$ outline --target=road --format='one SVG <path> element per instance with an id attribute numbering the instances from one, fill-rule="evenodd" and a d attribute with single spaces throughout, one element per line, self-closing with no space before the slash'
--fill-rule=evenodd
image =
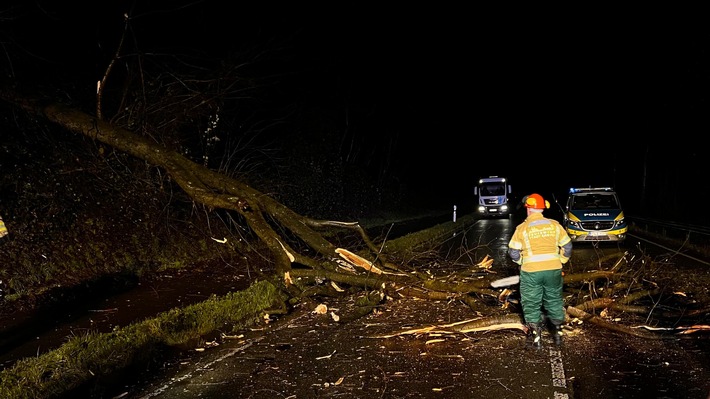
<path id="1" fill-rule="evenodd" d="M 433 306 L 427 301 L 391 297 L 380 311 L 350 323 L 343 324 L 303 308 L 254 330 L 244 331 L 211 347 L 203 344 L 204 351 L 187 350 L 177 358 L 106 392 L 104 397 L 141 398 L 429 398 L 667 398 L 708 399 L 710 392 L 710 354 L 707 334 L 699 333 L 696 338 L 651 340 L 597 328 L 590 325 L 571 323 L 566 330 L 565 345 L 554 347 L 546 335 L 543 351 L 530 349 L 524 333 L 515 329 L 461 334 L 440 334 L 398 335 L 394 333 L 434 324 L 444 324 L 477 317 L 470 308 L 455 301 L 442 301 Z M 500 272 L 508 274 L 513 266 L 506 258 L 505 247 L 516 222 L 512 219 L 480 220 L 453 228 L 449 245 L 442 249 L 453 264 L 471 266 L 470 260 L 489 254 Z M 573 258 L 580 268 L 611 255 L 634 249 L 632 240 L 621 246 L 576 246 Z M 676 266 L 690 273 L 696 268 L 686 264 Z M 330 303 L 334 309 L 348 304 Z M 697 276 L 707 280 L 707 273 Z"/>
<path id="2" fill-rule="evenodd" d="M 105 398 L 302 398 L 323 397 L 346 398 L 479 398 L 689 398 L 708 399 L 710 388 L 708 334 L 702 332 L 684 339 L 648 340 L 570 322 L 563 348 L 552 346 L 548 337 L 543 351 L 532 351 L 523 332 L 514 328 L 462 334 L 396 334 L 423 326 L 440 325 L 478 317 L 478 311 L 456 300 L 434 302 L 389 297 L 378 311 L 351 323 L 340 323 L 309 308 L 296 307 L 289 316 L 274 317 L 253 329 L 208 337 L 193 347 L 182 348 L 122 374 L 101 378 L 66 397 Z M 37 325 L 37 340 L 26 341 L 16 349 L 26 355 L 59 345 L 64 338 L 90 328 L 109 330 L 116 325 L 124 325 L 140 311 L 157 312 L 156 306 L 170 307 L 207 297 L 218 286 L 225 290 L 237 287 L 245 276 L 242 270 L 213 271 L 209 277 L 175 276 L 140 286 L 134 291 L 83 305 L 84 315 L 55 313 L 50 316 L 58 322 L 43 334 Z M 502 276 L 514 274 L 517 267 L 507 259 L 506 246 L 517 219 L 476 219 L 461 217 L 455 222 L 445 223 L 451 236 L 439 250 L 454 271 L 475 269 L 476 262 L 488 254 L 495 259 L 492 271 Z M 651 244 L 636 237 L 622 245 L 576 245 L 570 272 L 588 270 L 608 258 L 643 247 L 652 263 L 670 267 L 698 286 L 710 287 L 707 264 L 682 256 L 666 247 L 650 251 Z M 438 217 L 386 226 L 382 231 L 392 238 L 446 219 Z M 502 304 L 480 301 L 480 315 Z M 335 312 L 353 303 L 332 301 L 327 304 Z M 425 266 L 437 273 L 439 265 L 433 263 Z M 506 313 L 515 313 L 514 303 L 510 302 Z M 2 354 L 9 359 L 14 354 L 9 351 Z M 706 314 L 702 324 L 709 324 Z"/>

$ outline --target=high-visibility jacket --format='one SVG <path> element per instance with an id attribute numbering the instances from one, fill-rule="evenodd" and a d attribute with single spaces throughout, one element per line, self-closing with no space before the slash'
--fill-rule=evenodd
<path id="1" fill-rule="evenodd" d="M 571 255 L 572 244 L 570 238 L 560 223 L 553 219 L 545 218 L 541 212 L 532 212 L 522 223 L 518 225 L 508 245 L 511 259 L 521 266 L 521 270 L 528 272 L 561 269 L 563 263 L 566 263 Z"/>
<path id="2" fill-rule="evenodd" d="M 0 238 L 4 237 L 4 236 L 8 235 L 8 231 L 1 216 L 0 217 Z"/>

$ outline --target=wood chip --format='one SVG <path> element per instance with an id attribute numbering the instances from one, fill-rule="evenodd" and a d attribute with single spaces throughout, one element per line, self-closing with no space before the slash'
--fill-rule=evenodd
<path id="1" fill-rule="evenodd" d="M 348 262 L 353 265 L 378 274 L 382 274 L 383 272 L 369 261 L 345 249 L 341 248 L 337 248 L 335 251 L 338 255 Z"/>

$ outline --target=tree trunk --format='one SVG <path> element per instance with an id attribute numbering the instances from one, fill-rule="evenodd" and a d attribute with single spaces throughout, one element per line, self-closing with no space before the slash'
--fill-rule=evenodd
<path id="1" fill-rule="evenodd" d="M 402 273 L 399 267 L 388 261 L 386 255 L 380 251 L 357 222 L 348 222 L 312 219 L 298 214 L 272 198 L 242 182 L 211 170 L 186 158 L 177 152 L 162 147 L 135 133 L 108 123 L 78 110 L 63 105 L 20 96 L 14 92 L 5 90 L 0 93 L 0 98 L 33 114 L 42 116 L 74 133 L 81 134 L 164 169 L 191 199 L 212 209 L 222 209 L 238 212 L 244 219 L 248 226 L 269 249 L 276 273 L 275 280 L 292 295 L 299 296 L 306 287 L 301 284 L 294 284 L 291 277 L 315 275 L 325 276 L 333 281 L 364 287 L 376 287 L 388 281 L 401 286 L 414 285 L 431 290 L 452 290 L 458 292 L 482 289 L 473 285 L 455 286 L 428 281 L 418 273 Z M 339 255 L 337 246 L 327 240 L 320 231 L 327 229 L 345 229 L 358 233 L 367 249 L 359 254 L 363 262 L 392 273 L 376 275 L 366 270 L 342 267 L 343 262 L 349 263 Z M 308 251 L 296 249 L 278 231 L 286 231 L 313 251 Z M 292 270 L 293 265 L 299 265 L 299 269 Z"/>

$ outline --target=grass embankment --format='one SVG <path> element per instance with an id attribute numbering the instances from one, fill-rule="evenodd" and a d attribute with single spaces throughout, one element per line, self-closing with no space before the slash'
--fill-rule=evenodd
<path id="1" fill-rule="evenodd" d="M 17 362 L 13 367 L 0 372 L 0 399 L 59 398 L 99 377 L 116 373 L 143 359 L 148 359 L 167 346 L 175 346 L 184 344 L 229 326 L 233 330 L 255 324 L 266 310 L 285 310 L 287 296 L 268 281 L 258 281 L 248 289 L 219 297 L 213 297 L 206 301 L 183 308 L 176 308 L 156 316 L 107 333 L 94 333 L 73 337 L 61 347 L 34 358 L 26 358 Z M 462 231 L 476 219 L 468 215 L 455 222 L 448 222 L 387 242 L 387 249 L 394 255 L 424 247 L 451 235 L 453 231 Z"/>
<path id="2" fill-rule="evenodd" d="M 183 344 L 207 334 L 229 326 L 234 329 L 254 324 L 267 309 L 284 309 L 286 296 L 268 281 L 258 281 L 246 290 L 228 294 L 223 297 L 214 297 L 206 301 L 183 308 L 177 308 L 109 333 L 92 333 L 74 337 L 59 348 L 34 358 L 26 358 L 17 362 L 13 367 L 0 372 L 0 398 L 7 399 L 53 398 L 59 397 L 99 376 L 109 375 L 130 365 L 137 359 L 151 356 L 164 347 Z"/>

